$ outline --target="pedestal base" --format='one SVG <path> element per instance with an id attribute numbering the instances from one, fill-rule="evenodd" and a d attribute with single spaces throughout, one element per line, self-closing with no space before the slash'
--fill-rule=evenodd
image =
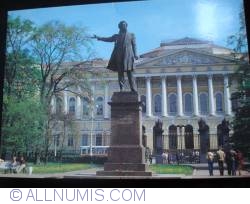
<path id="1" fill-rule="evenodd" d="M 136 163 L 138 164 L 132 163 L 105 163 L 104 166 L 104 171 L 97 171 L 96 174 L 98 176 L 152 176 L 152 172 L 147 171 L 148 164 L 144 164 Z"/>
<path id="2" fill-rule="evenodd" d="M 96 172 L 96 176 L 152 176 L 152 172 L 147 171 L 147 164 L 145 164 L 145 149 L 142 145 L 142 135 L 141 112 L 141 103 L 139 100 L 139 95 L 134 92 L 115 92 L 112 97 L 112 102 L 108 102 L 111 106 L 111 136 L 110 147 L 108 151 L 108 162 L 104 164 L 104 171 L 100 171 Z"/>

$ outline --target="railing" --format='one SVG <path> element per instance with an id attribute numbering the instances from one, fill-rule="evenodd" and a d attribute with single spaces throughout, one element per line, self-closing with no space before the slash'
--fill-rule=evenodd
<path id="1" fill-rule="evenodd" d="M 107 155 L 109 146 L 92 146 L 92 155 Z M 80 146 L 80 154 L 83 155 L 90 155 L 90 151 L 91 147 L 89 146 Z"/>

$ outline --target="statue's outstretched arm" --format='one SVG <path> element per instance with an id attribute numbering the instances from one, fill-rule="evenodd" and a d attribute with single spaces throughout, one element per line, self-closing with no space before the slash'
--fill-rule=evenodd
<path id="1" fill-rule="evenodd" d="M 95 39 L 106 42 L 115 42 L 116 40 L 116 35 L 114 35 L 110 37 L 100 37 L 96 35 L 94 35 L 93 38 L 97 38 Z"/>

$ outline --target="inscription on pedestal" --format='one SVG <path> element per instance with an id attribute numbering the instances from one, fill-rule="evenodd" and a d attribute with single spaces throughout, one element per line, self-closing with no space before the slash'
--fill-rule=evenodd
<path id="1" fill-rule="evenodd" d="M 108 103 L 111 105 L 111 138 L 110 147 L 108 153 L 108 162 L 104 164 L 104 171 L 98 171 L 96 175 L 109 176 L 152 176 L 152 172 L 147 171 L 148 166 L 145 163 L 145 149 L 142 145 L 141 116 L 141 103 L 138 94 L 133 92 L 115 92 L 112 97 L 112 102 Z"/>

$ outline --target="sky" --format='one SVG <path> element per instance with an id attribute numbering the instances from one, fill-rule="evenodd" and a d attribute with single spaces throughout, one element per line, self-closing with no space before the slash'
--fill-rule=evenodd
<path id="1" fill-rule="evenodd" d="M 128 31 L 134 33 L 136 37 L 137 49 L 138 55 L 148 52 L 160 46 L 161 41 L 170 41 L 187 37 L 213 41 L 213 43 L 218 45 L 228 47 L 227 42 L 227 37 L 238 32 L 239 28 L 239 13 L 242 0 L 148 0 L 146 1 L 136 1 L 96 4 L 82 5 L 62 7 L 56 7 L 37 9 L 32 9 L 12 11 L 8 13 L 13 16 L 19 16 L 23 19 L 28 19 L 32 21 L 37 25 L 41 25 L 46 22 L 52 20 L 58 20 L 68 25 L 78 25 L 86 27 L 90 36 L 94 34 L 103 37 L 109 37 L 118 32 L 118 24 L 122 19 L 128 22 Z M 95 50 L 96 56 L 105 59 L 109 59 L 111 53 L 113 48 L 113 43 L 109 43 L 100 41 L 93 40 L 93 49 Z"/>

